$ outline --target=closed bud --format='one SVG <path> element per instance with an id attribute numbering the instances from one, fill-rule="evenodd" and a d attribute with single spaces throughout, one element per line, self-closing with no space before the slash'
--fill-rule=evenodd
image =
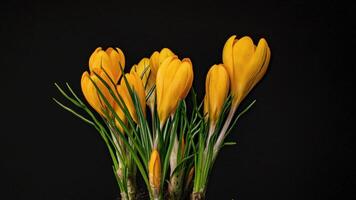
<path id="1" fill-rule="evenodd" d="M 159 153 L 156 149 L 154 149 L 151 154 L 149 162 L 149 182 L 152 189 L 155 190 L 154 193 L 158 194 L 159 192 L 161 180 L 161 163 Z"/>
<path id="2" fill-rule="evenodd" d="M 220 65 L 213 65 L 210 69 L 207 75 L 205 87 L 206 87 L 206 94 L 204 100 L 204 115 L 207 111 L 210 121 L 214 124 L 216 123 L 220 115 L 223 108 L 224 103 L 227 98 L 229 91 L 229 86 L 230 82 L 229 77 L 227 72 L 222 64 L 218 64 Z"/>

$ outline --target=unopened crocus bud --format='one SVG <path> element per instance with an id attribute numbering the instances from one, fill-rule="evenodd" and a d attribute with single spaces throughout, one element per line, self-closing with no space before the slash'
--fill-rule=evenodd
<path id="1" fill-rule="evenodd" d="M 89 74 L 86 70 L 83 74 L 81 80 L 81 88 L 84 96 L 92 108 L 94 108 L 96 112 L 98 112 L 101 116 L 106 117 L 105 112 L 110 113 L 108 109 L 108 107 L 95 86 L 96 85 L 103 95 L 108 102 L 110 106 L 114 107 L 114 100 L 108 89 L 102 81 L 100 80 L 98 76 L 100 76 L 104 81 L 110 85 L 110 80 L 109 78 L 103 70 L 99 68 L 94 68 Z M 115 89 L 113 86 L 112 90 L 115 91 Z M 110 75 L 110 72 L 107 73 Z"/>
<path id="2" fill-rule="evenodd" d="M 223 107 L 225 101 L 228 95 L 229 91 L 229 86 L 230 82 L 228 74 L 222 64 L 218 64 L 220 65 L 213 65 L 210 69 L 207 75 L 206 80 L 205 87 L 206 85 L 206 95 L 204 101 L 204 108 L 205 112 L 208 112 L 208 114 L 210 121 L 214 124 L 216 123 L 219 117 Z"/>
<path id="3" fill-rule="evenodd" d="M 183 100 L 187 95 L 192 85 L 193 79 L 193 71 L 192 64 L 189 58 L 182 59 L 182 61 L 176 57 L 169 57 L 162 63 L 157 73 L 156 81 L 157 101 L 157 109 L 161 126 L 165 123 L 168 117 L 169 116 L 174 113 L 180 100 Z"/>
<path id="4" fill-rule="evenodd" d="M 139 76 L 136 72 L 132 72 L 130 73 L 125 75 L 127 81 L 132 89 L 132 91 L 136 93 L 143 112 L 144 116 L 146 116 L 145 92 L 144 88 L 143 83 Z M 122 98 L 124 103 L 129 111 L 130 114 L 133 120 L 137 123 L 138 123 L 138 119 L 136 111 L 134 104 L 134 102 L 130 95 L 129 89 L 126 84 L 126 82 L 124 78 L 121 79 L 121 84 L 117 86 L 117 89 L 118 93 Z"/>
<path id="5" fill-rule="evenodd" d="M 159 192 L 161 180 L 161 164 L 159 152 L 155 149 L 154 149 L 151 154 L 149 162 L 149 168 L 148 166 L 149 172 L 149 182 L 151 187 L 154 191 L 153 192 L 157 195 Z"/>
<path id="6" fill-rule="evenodd" d="M 246 96 L 251 90 L 261 79 L 264 75 L 268 67 L 269 62 L 271 53 L 267 43 L 265 39 L 261 38 L 256 48 L 251 38 L 246 36 L 236 40 L 235 34 L 229 38 L 225 44 L 223 51 L 223 62 L 230 77 L 231 85 L 231 92 L 233 96 L 233 106 L 237 106 Z"/>
<path id="7" fill-rule="evenodd" d="M 123 68 L 124 70 L 125 64 L 125 58 L 123 52 L 118 48 L 114 49 L 110 47 L 104 51 L 101 47 L 98 47 L 92 54 L 89 59 L 89 67 L 90 71 L 97 68 L 103 68 L 106 72 L 111 74 L 111 78 L 115 83 L 116 84 L 121 76 L 122 72 L 121 68 Z"/>

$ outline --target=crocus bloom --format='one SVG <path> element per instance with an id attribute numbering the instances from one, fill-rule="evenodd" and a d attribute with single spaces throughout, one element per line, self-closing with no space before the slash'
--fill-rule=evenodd
<path id="1" fill-rule="evenodd" d="M 193 71 L 192 64 L 189 58 L 186 58 L 181 61 L 181 60 L 174 56 L 175 57 L 170 57 L 164 60 L 159 69 L 157 73 L 156 81 L 157 101 L 157 108 L 161 126 L 164 124 L 168 117 L 170 115 L 174 113 L 180 100 L 183 100 L 187 95 L 192 85 L 193 79 Z"/>
<path id="2" fill-rule="evenodd" d="M 89 59 L 89 67 L 90 71 L 97 68 L 103 68 L 108 74 L 110 71 L 111 77 L 110 77 L 115 83 L 116 84 L 117 83 L 122 74 L 122 71 L 120 67 L 124 68 L 125 64 L 125 58 L 123 52 L 118 48 L 114 49 L 110 47 L 104 51 L 101 47 L 98 47 L 92 54 Z"/>
<path id="3" fill-rule="evenodd" d="M 207 75 L 205 84 L 206 86 L 206 96 L 204 100 L 204 107 L 206 111 L 204 112 L 208 112 L 208 114 L 210 121 L 214 124 L 216 123 L 219 117 L 223 107 L 225 101 L 228 95 L 229 91 L 229 86 L 230 82 L 228 74 L 225 69 L 225 67 L 221 64 L 217 65 L 213 65 L 210 69 Z"/>
<path id="4" fill-rule="evenodd" d="M 101 116 L 106 117 L 104 111 L 109 112 L 106 105 L 104 100 L 101 97 L 99 93 L 94 84 L 95 83 L 103 95 L 108 101 L 108 103 L 112 106 L 114 106 L 114 100 L 108 89 L 104 84 L 99 78 L 98 76 L 100 76 L 105 82 L 110 83 L 109 77 L 107 76 L 103 70 L 99 68 L 94 68 L 90 73 L 90 75 L 86 70 L 83 74 L 81 80 L 81 86 L 84 96 L 88 102 Z M 114 91 L 116 89 L 112 88 L 110 88 Z"/>
<path id="5" fill-rule="evenodd" d="M 139 102 L 141 106 L 144 116 L 146 115 L 145 92 L 144 88 L 143 83 L 139 76 L 136 72 L 132 72 L 125 75 L 126 79 L 133 91 L 137 94 Z M 130 95 L 129 90 L 127 86 L 124 78 L 121 79 L 121 84 L 117 86 L 117 90 L 120 95 L 122 98 L 124 103 L 128 109 L 133 120 L 138 124 L 138 120 L 135 107 L 133 101 L 133 100 Z"/>
<path id="6" fill-rule="evenodd" d="M 265 39 L 260 39 L 257 48 L 254 44 L 251 38 L 246 36 L 236 40 L 235 34 L 229 38 L 225 44 L 223 51 L 223 62 L 229 75 L 231 83 L 231 92 L 233 96 L 233 106 L 237 107 L 239 103 L 243 100 L 250 91 L 261 79 L 264 75 L 268 67 L 269 62 L 271 53 L 267 43 Z"/>

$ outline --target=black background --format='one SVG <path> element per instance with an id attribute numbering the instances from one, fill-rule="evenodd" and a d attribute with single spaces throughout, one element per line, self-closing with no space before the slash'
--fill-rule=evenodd
<path id="1" fill-rule="evenodd" d="M 235 34 L 239 37 L 250 35 L 256 43 L 261 36 L 266 38 L 273 53 L 269 70 L 261 83 L 251 92 L 244 105 L 256 98 L 258 103 L 242 118 L 229 139 L 239 142 L 237 146 L 225 148 L 220 154 L 210 179 L 207 195 L 208 199 L 340 199 L 344 197 L 355 198 L 355 179 L 354 154 L 352 148 L 354 144 L 353 128 L 355 103 L 353 98 L 355 67 L 355 19 L 351 14 L 353 6 L 337 1 L 326 1 L 317 2 L 301 1 L 264 2 L 242 1 L 195 4 L 182 2 L 176 4 L 127 1 L 98 1 L 91 3 L 87 1 L 65 2 L 14 1 L 1 3 L 0 13 L 1 19 L 1 108 L 0 167 L 0 199 L 56 199 L 60 200 L 93 199 L 115 199 L 118 194 L 107 150 L 95 130 L 57 106 L 50 98 L 55 97 L 68 104 L 55 89 L 53 82 L 63 83 L 68 82 L 80 93 L 80 76 L 87 68 L 89 55 L 98 46 L 117 46 L 124 50 L 127 62 L 126 69 L 154 51 L 167 46 L 181 57 L 191 57 L 195 72 L 194 87 L 203 98 L 205 76 L 209 67 L 213 64 L 221 62 L 222 47 L 229 36 Z"/>

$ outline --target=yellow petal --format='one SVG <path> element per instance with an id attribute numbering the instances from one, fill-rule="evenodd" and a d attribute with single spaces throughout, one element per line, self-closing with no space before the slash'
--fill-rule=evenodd
<path id="1" fill-rule="evenodd" d="M 209 104 L 207 94 L 204 96 L 204 114 L 206 120 L 208 117 Z"/>
<path id="2" fill-rule="evenodd" d="M 132 67 L 130 72 L 134 71 L 138 74 L 141 79 L 142 76 L 142 80 L 144 84 L 145 85 L 146 85 L 148 77 L 150 74 L 150 69 L 149 65 L 150 61 L 148 58 L 144 58 L 140 60 L 140 62 Z"/>
<path id="3" fill-rule="evenodd" d="M 243 67 L 244 66 L 249 62 L 254 54 L 255 50 L 255 46 L 251 38 L 247 36 L 245 36 L 241 38 L 233 45 L 233 56 L 234 66 L 237 71 L 240 70 L 244 70 Z"/>
<path id="4" fill-rule="evenodd" d="M 151 154 L 149 162 L 149 180 L 151 187 L 155 189 L 159 189 L 160 188 L 161 176 L 161 163 L 159 154 L 157 150 L 155 149 L 154 149 Z"/>
<path id="5" fill-rule="evenodd" d="M 221 65 L 214 65 L 209 71 L 208 76 L 207 74 L 206 87 L 207 85 L 206 91 L 208 100 L 208 108 L 209 116 L 210 120 L 214 123 L 216 123 L 219 117 L 222 110 L 223 105 L 228 95 L 229 91 L 229 84 L 230 82 L 228 74 L 223 65 L 219 64 Z"/>
<path id="6" fill-rule="evenodd" d="M 157 109 L 159 117 L 161 124 L 165 122 L 167 118 L 171 113 L 175 106 L 181 94 L 181 93 L 176 91 L 173 93 L 171 88 L 173 84 L 176 84 L 172 87 L 177 87 L 177 83 L 173 83 L 182 80 L 175 75 L 181 63 L 179 59 L 175 57 L 169 57 L 163 62 L 158 71 L 156 79 L 157 101 Z"/>
<path id="7" fill-rule="evenodd" d="M 179 68 L 181 69 L 185 68 L 183 69 L 187 70 L 187 78 L 185 83 L 184 88 L 180 96 L 180 100 L 185 99 L 188 94 L 192 86 L 194 76 L 193 71 L 193 67 L 190 59 L 188 58 L 184 58 Z"/>
<path id="8" fill-rule="evenodd" d="M 160 55 L 158 51 L 156 51 L 151 55 L 150 60 L 150 65 L 152 73 L 155 76 L 156 75 L 160 64 L 159 61 L 159 55 Z"/>
<path id="9" fill-rule="evenodd" d="M 127 120 L 123 111 L 120 106 L 116 103 L 115 102 L 114 109 L 115 111 L 118 116 L 126 126 L 127 123 Z M 116 125 L 122 133 L 124 133 L 123 128 L 117 119 L 115 119 L 115 123 Z M 120 87 L 119 90 L 121 90 Z"/>
<path id="10" fill-rule="evenodd" d="M 138 96 L 142 110 L 144 116 L 146 117 L 146 101 L 145 96 L 146 98 L 144 86 L 142 81 L 137 73 L 133 73 L 132 76 L 133 74 L 134 83 L 132 83 L 134 91 L 135 91 Z"/>
<path id="11" fill-rule="evenodd" d="M 237 35 L 234 35 L 230 37 L 226 42 L 223 49 L 223 63 L 229 75 L 231 83 L 232 88 L 231 89 L 232 94 L 236 94 L 234 93 L 236 92 L 233 86 L 235 81 L 234 78 L 234 66 L 233 53 L 233 49 L 234 43 L 235 43 L 239 40 L 235 39 Z"/>
<path id="12" fill-rule="evenodd" d="M 266 57 L 263 64 L 262 68 L 258 74 L 253 84 L 251 89 L 260 81 L 265 74 L 269 65 L 270 57 L 271 55 L 270 48 L 269 48 L 267 43 L 265 39 L 264 40 L 262 37 L 261 42 L 266 43 L 267 48 Z"/>
<path id="13" fill-rule="evenodd" d="M 165 84 L 169 84 L 169 82 L 167 83 L 165 83 L 166 77 L 167 72 L 168 74 L 169 66 L 171 62 L 174 58 L 175 57 L 171 57 L 167 59 L 166 59 L 162 64 L 157 73 L 156 79 L 156 83 L 157 101 L 157 105 L 159 105 L 162 100 L 164 91 L 163 89 Z"/>
<path id="14" fill-rule="evenodd" d="M 123 52 L 120 48 L 116 48 L 117 53 L 118 51 L 119 59 L 122 69 L 123 68 L 124 70 L 125 66 L 125 57 Z"/>
<path id="15" fill-rule="evenodd" d="M 106 52 L 109 57 L 111 62 L 110 69 L 109 69 L 111 72 L 113 76 L 112 78 L 115 83 L 117 83 L 122 74 L 122 69 L 121 71 L 120 64 L 123 69 L 124 69 L 125 63 L 125 58 L 123 53 L 120 48 L 116 48 L 116 50 L 110 47 L 110 48 L 107 49 Z"/>
<path id="16" fill-rule="evenodd" d="M 102 48 L 100 47 L 96 48 L 95 50 L 91 55 L 89 59 L 89 69 L 91 72 L 94 67 L 94 61 L 96 58 L 98 52 L 102 50 Z"/>
<path id="17" fill-rule="evenodd" d="M 96 93 L 94 86 L 89 77 L 90 77 L 88 72 L 86 70 L 82 75 L 81 82 L 81 86 L 82 92 L 85 98 L 92 108 L 94 108 L 96 112 L 103 116 L 99 99 L 98 99 L 97 95 L 93 95 Z"/>
<path id="18" fill-rule="evenodd" d="M 256 79 L 261 71 L 264 65 L 264 61 L 265 61 L 267 55 L 268 49 L 267 42 L 266 44 L 265 40 L 260 40 L 258 45 L 253 55 L 248 63 L 244 64 L 241 68 L 239 75 L 238 86 L 237 85 L 239 92 L 240 90 L 240 94 L 238 94 L 238 99 L 237 97 L 236 102 L 241 102 L 247 95 L 252 88 Z"/>
<path id="19" fill-rule="evenodd" d="M 125 76 L 129 84 L 133 91 L 135 91 L 138 96 L 141 106 L 144 116 L 146 116 L 145 92 L 144 87 L 142 81 L 139 77 L 136 72 L 132 72 L 134 73 L 126 74 Z M 117 88 L 120 93 L 118 93 L 122 96 L 123 100 L 129 111 L 131 116 L 136 123 L 138 123 L 137 115 L 135 107 L 132 99 L 129 92 L 128 88 L 126 84 L 125 79 L 122 79 L 121 82 L 120 86 Z"/>
<path id="20" fill-rule="evenodd" d="M 105 74 L 103 70 L 99 69 L 93 69 L 92 73 L 89 76 L 88 72 L 84 72 L 82 76 L 81 85 L 83 93 L 88 102 L 98 113 L 104 117 L 105 117 L 103 110 L 107 110 L 107 106 L 104 101 L 101 97 L 93 83 L 94 82 L 103 95 L 107 100 L 110 105 L 113 106 L 114 104 L 114 100 L 110 93 L 108 89 L 104 84 L 96 75 L 100 76 L 106 83 L 110 85 L 110 81 L 108 76 Z M 93 73 L 95 72 L 97 75 Z"/>
<path id="21" fill-rule="evenodd" d="M 159 58 L 159 62 L 160 64 L 168 57 L 174 56 L 175 55 L 171 50 L 167 48 L 163 48 L 160 52 Z"/>
<path id="22" fill-rule="evenodd" d="M 167 67 L 169 69 L 166 72 L 164 79 L 165 79 L 165 84 L 163 86 L 163 91 L 167 91 L 167 90 L 171 85 L 173 80 L 179 79 L 176 76 L 176 74 L 179 69 L 182 62 L 177 58 L 173 58 L 172 60 Z"/>
<path id="23" fill-rule="evenodd" d="M 158 112 L 159 110 L 160 118 L 161 122 L 164 122 L 168 116 L 174 113 L 177 107 L 180 100 L 184 99 L 189 91 L 192 84 L 192 66 L 189 60 L 185 60 L 182 62 L 178 59 L 174 59 L 169 66 L 169 72 L 166 76 L 166 83 L 170 83 L 165 85 L 164 90 L 164 96 L 162 100 L 158 106 L 159 107 Z"/>

